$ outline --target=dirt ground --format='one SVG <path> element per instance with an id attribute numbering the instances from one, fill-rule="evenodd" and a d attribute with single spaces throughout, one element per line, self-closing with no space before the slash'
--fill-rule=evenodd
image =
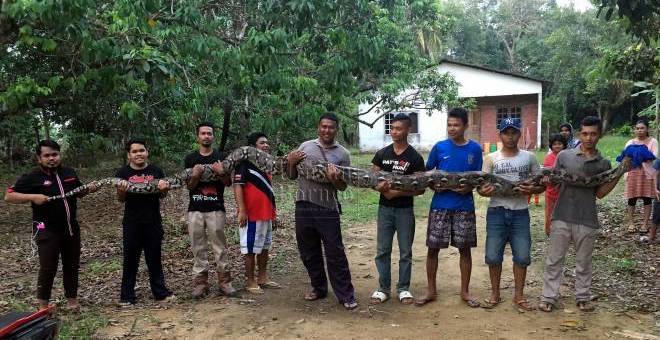
<path id="1" fill-rule="evenodd" d="M 612 312 L 605 303 L 596 301 L 597 311 L 593 313 L 580 313 L 575 306 L 569 282 L 564 283 L 562 307 L 549 314 L 538 311 L 522 313 L 512 306 L 513 281 L 508 247 L 502 279 L 502 296 L 506 302 L 492 310 L 468 308 L 460 299 L 459 288 L 458 252 L 451 248 L 440 253 L 439 284 L 439 300 L 424 307 L 406 306 L 393 299 L 379 306 L 368 306 L 369 295 L 377 286 L 377 274 L 373 261 L 375 253 L 375 224 L 350 226 L 343 232 L 353 280 L 360 306 L 355 311 L 345 311 L 331 293 L 326 300 L 307 302 L 301 298 L 308 287 L 308 279 L 300 261 L 295 257 L 287 267 L 286 274 L 274 277 L 285 289 L 267 291 L 265 295 L 257 296 L 244 293 L 241 298 L 228 298 L 212 296 L 198 302 L 188 301 L 146 309 L 124 310 L 117 308 L 110 312 L 110 325 L 97 332 L 96 338 L 185 339 L 200 339 L 223 338 L 244 339 L 421 339 L 441 338 L 462 339 L 526 339 L 537 338 L 586 339 L 612 339 L 640 336 L 636 333 L 651 333 L 655 326 L 652 314 L 639 314 L 632 312 Z M 489 295 L 488 267 L 483 263 L 484 217 L 482 211 L 479 217 L 479 245 L 473 252 L 472 293 L 482 299 Z M 412 290 L 415 295 L 423 293 L 425 286 L 425 240 L 426 216 L 419 216 L 414 248 Z M 541 259 L 536 259 L 528 275 L 526 293 L 531 300 L 537 301 L 542 284 Z M 393 287 L 396 283 L 398 251 L 396 245 L 393 254 Z M 544 246 L 542 241 L 532 247 Z"/>

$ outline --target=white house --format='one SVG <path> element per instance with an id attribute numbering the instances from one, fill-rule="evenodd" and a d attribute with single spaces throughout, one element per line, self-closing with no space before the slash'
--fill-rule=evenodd
<path id="1" fill-rule="evenodd" d="M 509 117 L 521 118 L 522 124 L 522 136 L 520 146 L 526 149 L 535 149 L 541 145 L 542 89 L 542 80 L 521 75 L 454 61 L 445 60 L 437 68 L 438 72 L 451 74 L 459 84 L 458 92 L 460 97 L 465 98 L 470 97 L 475 99 L 477 105 L 470 111 L 469 120 L 468 137 L 482 144 L 482 146 L 494 145 L 498 143 L 497 125 L 502 118 Z M 436 142 L 446 138 L 446 111 L 410 109 L 400 111 L 409 114 L 413 121 L 410 143 L 418 150 L 430 150 Z M 367 151 L 377 150 L 392 142 L 389 134 L 390 120 L 398 112 L 387 114 L 378 119 L 372 128 L 363 124 L 359 124 L 359 142 L 360 150 Z M 371 122 L 377 119 L 382 113 L 377 112 L 377 106 L 368 113 L 361 116 L 362 120 Z M 374 104 L 364 103 L 359 106 L 359 112 L 367 112 Z"/>

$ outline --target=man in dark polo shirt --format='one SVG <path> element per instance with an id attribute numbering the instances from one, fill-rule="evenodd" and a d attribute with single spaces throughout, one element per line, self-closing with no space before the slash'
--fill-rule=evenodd
<path id="1" fill-rule="evenodd" d="M 169 183 L 162 180 L 157 181 L 159 192 L 151 194 L 143 194 L 127 193 L 128 183 L 145 183 L 165 177 L 164 172 L 158 167 L 148 162 L 149 153 L 144 139 L 130 139 L 126 144 L 126 148 L 129 164 L 120 169 L 116 172 L 115 177 L 123 179 L 117 187 L 117 196 L 119 201 L 124 203 L 123 232 L 123 271 L 120 298 L 120 306 L 129 306 L 136 303 L 135 285 L 142 251 L 144 251 L 145 262 L 148 270 L 151 289 L 154 299 L 158 301 L 171 300 L 175 297 L 170 290 L 166 287 L 162 265 L 161 256 L 162 241 L 164 234 L 160 209 L 160 199 L 164 198 L 169 188 Z"/>
<path id="2" fill-rule="evenodd" d="M 77 297 L 78 281 L 78 272 L 80 260 L 80 228 L 76 218 L 77 204 L 77 198 L 85 195 L 90 192 L 96 191 L 97 187 L 91 186 L 85 191 L 75 196 L 48 202 L 48 196 L 62 195 L 82 185 L 74 170 L 70 168 L 61 166 L 60 147 L 57 142 L 50 140 L 41 140 L 35 149 L 39 168 L 27 174 L 22 175 L 15 184 L 7 189 L 5 200 L 14 204 L 31 203 L 33 215 L 32 230 L 37 245 L 40 265 L 38 277 L 37 297 L 39 308 L 46 308 L 51 297 L 51 292 L 60 256 L 62 260 L 63 283 L 67 302 L 67 309 L 77 311 L 80 307 Z"/>
<path id="3" fill-rule="evenodd" d="M 592 278 L 592 255 L 599 226 L 596 207 L 596 198 L 602 199 L 617 185 L 618 178 L 595 188 L 578 187 L 562 183 L 557 203 L 553 211 L 549 244 L 544 275 L 544 282 L 539 309 L 543 311 L 550 312 L 559 297 L 559 291 L 563 274 L 563 262 L 571 242 L 575 245 L 575 298 L 578 308 L 582 311 L 593 311 L 595 307 L 591 303 L 590 289 Z M 587 116 L 582 120 L 579 136 L 581 143 L 575 148 L 562 151 L 558 154 L 555 169 L 565 171 L 570 175 L 591 176 L 610 169 L 610 161 L 603 158 L 596 147 L 602 132 L 602 124 L 600 118 L 593 116 Z"/>
<path id="4" fill-rule="evenodd" d="M 227 244 L 224 230 L 226 222 L 226 218 L 224 202 L 224 188 L 230 184 L 230 176 L 224 173 L 221 161 L 226 157 L 219 151 L 213 149 L 214 133 L 214 125 L 205 121 L 196 127 L 196 138 L 199 145 L 199 149 L 187 155 L 184 161 L 184 168 L 193 168 L 191 179 L 188 183 L 189 194 L 190 198 L 187 219 L 193 255 L 193 281 L 192 296 L 197 299 L 206 295 L 209 291 L 208 280 L 209 263 L 208 258 L 208 242 L 215 256 L 216 268 L 220 295 L 235 296 L 236 292 L 232 285 L 232 281 L 228 263 Z M 217 173 L 223 175 L 222 180 L 211 182 L 199 182 L 203 169 L 202 164 L 212 164 L 213 170 Z"/>
<path id="5" fill-rule="evenodd" d="M 423 194 L 424 190 L 413 192 L 406 192 L 391 189 L 388 182 L 381 182 L 376 189 L 381 193 L 379 201 L 377 227 L 377 251 L 375 262 L 379 275 L 379 288 L 371 295 L 371 304 L 382 303 L 389 299 L 391 292 L 391 258 L 393 238 L 396 232 L 399 249 L 399 273 L 397 287 L 398 300 L 403 304 L 410 304 L 414 303 L 413 296 L 409 291 L 412 266 L 412 248 L 415 231 L 415 221 L 413 207 L 413 196 Z M 422 157 L 408 142 L 408 136 L 410 132 L 411 120 L 405 113 L 399 113 L 392 119 L 390 133 L 393 143 L 378 151 L 372 159 L 372 169 L 376 171 L 385 171 L 403 175 L 408 175 L 425 170 L 425 164 Z"/>
<path id="6" fill-rule="evenodd" d="M 348 263 L 342 239 L 340 223 L 340 206 L 337 199 L 337 190 L 346 190 L 347 184 L 341 180 L 339 170 L 333 165 L 350 166 L 350 156 L 348 151 L 335 141 L 339 123 L 336 114 L 328 113 L 320 117 L 318 125 L 318 139 L 310 140 L 301 144 L 297 151 L 291 152 L 288 156 L 287 176 L 292 179 L 298 178 L 298 187 L 295 212 L 296 226 L 296 237 L 301 259 L 309 274 L 312 288 L 303 298 L 308 301 L 326 298 L 328 288 L 324 260 L 325 255 L 329 279 L 336 296 L 346 309 L 353 309 L 357 307 Z M 320 162 L 327 162 L 326 174 L 331 183 L 318 183 L 299 176 L 295 166 L 303 160 L 310 166 Z"/>

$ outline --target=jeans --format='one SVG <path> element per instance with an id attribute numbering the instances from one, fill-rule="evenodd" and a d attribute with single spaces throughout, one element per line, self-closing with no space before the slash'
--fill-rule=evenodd
<path id="1" fill-rule="evenodd" d="M 489 207 L 487 211 L 486 226 L 487 231 L 486 242 L 485 262 L 489 265 L 500 265 L 503 261 L 503 255 L 506 243 L 510 244 L 513 257 L 513 263 L 523 267 L 527 266 L 531 263 L 530 254 L 531 246 L 530 219 L 528 209 L 510 210 L 503 207 Z"/>
<path id="2" fill-rule="evenodd" d="M 399 208 L 379 205 L 378 211 L 377 232 L 377 253 L 375 259 L 375 264 L 379 274 L 379 291 L 389 294 L 391 289 L 391 257 L 394 234 L 396 233 L 399 250 L 399 279 L 397 285 L 397 292 L 405 291 L 409 290 L 412 265 L 412 248 L 415 231 L 415 223 L 413 207 Z"/>

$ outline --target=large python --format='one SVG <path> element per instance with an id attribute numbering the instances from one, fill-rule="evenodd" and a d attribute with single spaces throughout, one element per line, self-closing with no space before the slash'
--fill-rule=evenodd
<path id="1" fill-rule="evenodd" d="M 409 175 L 399 175 L 383 171 L 376 172 L 352 167 L 336 166 L 339 170 L 341 179 L 349 185 L 362 188 L 374 188 L 383 181 L 388 181 L 393 189 L 405 191 L 416 191 L 428 188 L 448 190 L 457 189 L 463 186 L 478 187 L 486 183 L 492 183 L 495 188 L 493 195 L 504 196 L 511 196 L 522 195 L 518 186 L 524 183 L 538 186 L 543 185 L 542 181 L 545 176 L 550 183 L 557 184 L 563 183 L 575 186 L 586 187 L 596 187 L 618 178 L 630 169 L 630 158 L 625 158 L 616 168 L 591 176 L 580 176 L 573 174 L 569 174 L 564 171 L 542 168 L 537 172 L 517 182 L 513 182 L 497 175 L 478 171 L 468 172 L 447 172 L 436 170 L 432 170 Z M 223 169 L 222 173 L 217 173 L 208 165 L 203 165 L 203 171 L 199 181 L 206 182 L 218 180 L 221 176 L 232 172 L 236 165 L 242 161 L 249 161 L 263 171 L 275 174 L 282 174 L 288 163 L 286 157 L 274 158 L 269 154 L 252 147 L 245 146 L 234 150 L 227 158 L 222 161 Z M 306 161 L 298 163 L 296 167 L 300 176 L 317 182 L 328 183 L 325 171 L 328 164 L 323 162 L 312 163 Z M 115 186 L 122 180 L 118 178 L 105 178 L 88 183 L 62 195 L 52 196 L 48 200 L 54 200 L 72 196 L 85 191 L 91 186 Z M 160 179 L 168 182 L 171 189 L 181 188 L 189 181 L 192 175 L 192 169 L 186 169 L 172 176 Z M 157 184 L 160 180 L 156 179 L 145 183 L 129 183 L 127 192 L 145 194 L 158 192 Z"/>

